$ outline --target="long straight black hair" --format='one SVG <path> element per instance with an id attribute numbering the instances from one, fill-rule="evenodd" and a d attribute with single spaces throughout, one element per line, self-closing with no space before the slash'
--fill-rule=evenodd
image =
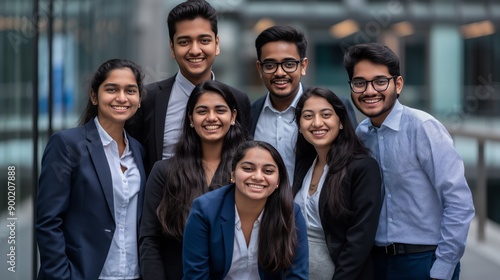
<path id="1" fill-rule="evenodd" d="M 279 153 L 273 146 L 266 142 L 262 141 L 247 141 L 240 145 L 236 151 L 232 161 L 232 170 L 234 171 L 239 161 L 245 156 L 249 149 L 256 148 L 260 148 L 268 151 L 278 166 L 279 178 L 279 186 L 267 199 L 259 231 L 258 240 L 258 258 L 260 266 L 266 271 L 274 272 L 287 269 L 292 266 L 298 241 L 295 224 L 294 207 L 293 197 L 289 183 L 285 164 Z"/>
<path id="2" fill-rule="evenodd" d="M 186 221 L 194 199 L 204 193 L 230 183 L 230 169 L 231 159 L 236 148 L 243 142 L 248 139 L 247 130 L 243 128 L 236 100 L 230 89 L 222 83 L 212 80 L 208 80 L 195 87 L 188 100 L 181 135 L 175 147 L 175 154 L 170 160 L 166 176 L 163 197 L 156 212 L 165 234 L 170 237 L 182 239 Z M 194 108 L 199 98 L 208 91 L 218 93 L 223 97 L 231 111 L 236 110 L 237 114 L 235 124 L 231 126 L 224 139 L 222 148 L 221 161 L 209 187 L 207 184 L 205 173 L 202 164 L 202 149 L 201 140 L 195 129 L 191 128 L 189 116 L 193 114 Z"/>
<path id="3" fill-rule="evenodd" d="M 303 108 L 305 103 L 310 97 L 315 96 L 323 98 L 332 106 L 343 127 L 336 138 L 331 145 L 327 154 L 327 164 L 329 168 L 324 185 L 327 188 L 326 192 L 327 210 L 335 217 L 345 217 L 351 214 L 349 205 L 345 195 L 346 184 L 345 179 L 347 168 L 351 161 L 360 155 L 368 155 L 369 151 L 356 136 L 354 129 L 348 118 L 347 110 L 340 99 L 331 90 L 321 87 L 315 87 L 307 89 L 298 101 L 295 112 L 295 120 L 300 130 L 300 120 Z M 296 148 L 303 158 L 305 160 L 312 163 L 313 159 L 318 155 L 313 145 L 308 142 L 301 133 L 299 133 Z M 302 181 L 296 183 L 302 184 Z"/>

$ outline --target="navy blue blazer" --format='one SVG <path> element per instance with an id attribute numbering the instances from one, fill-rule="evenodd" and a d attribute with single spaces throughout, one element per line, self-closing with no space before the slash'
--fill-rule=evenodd
<path id="1" fill-rule="evenodd" d="M 145 86 L 147 94 L 145 98 L 141 103 L 141 107 L 128 124 L 126 129 L 131 135 L 142 143 L 146 151 L 144 163 L 147 175 L 149 174 L 155 162 L 161 160 L 163 155 L 163 146 L 165 123 L 165 119 L 167 112 L 168 105 L 176 75 L 174 75 L 168 79 L 152 83 Z M 247 129 L 248 133 L 251 125 L 250 101 L 247 95 L 243 92 L 232 87 L 228 86 L 237 101 L 238 109 L 238 113 L 241 117 L 243 127 Z"/>
<path id="2" fill-rule="evenodd" d="M 195 198 L 186 225 L 183 242 L 183 257 L 184 279 L 223 279 L 227 274 L 231 266 L 234 241 L 235 215 L 235 188 L 233 183 Z M 295 203 L 295 217 L 298 239 L 298 245 L 295 251 L 294 265 L 290 270 L 277 273 L 268 273 L 259 268 L 260 279 L 308 279 L 308 256 L 307 229 L 299 206 Z M 268 242 L 274 242 L 271 235 Z"/>
<path id="3" fill-rule="evenodd" d="M 115 230 L 114 209 L 112 179 L 106 156 L 93 119 L 83 126 L 60 131 L 51 136 L 44 152 L 37 199 L 35 228 L 41 263 L 38 279 L 97 279 L 105 262 Z M 140 218 L 146 178 L 142 162 L 143 150 L 139 142 L 128 136 L 130 148 L 141 176 L 141 182 L 138 202 L 137 224 Z"/>

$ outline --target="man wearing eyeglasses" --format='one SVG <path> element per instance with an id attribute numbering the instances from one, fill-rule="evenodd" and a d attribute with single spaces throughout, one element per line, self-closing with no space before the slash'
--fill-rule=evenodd
<path id="1" fill-rule="evenodd" d="M 377 43 L 353 45 L 345 52 L 344 63 L 350 80 L 351 96 L 354 104 L 367 118 L 359 124 L 356 133 L 379 162 L 383 179 L 383 204 L 372 254 L 376 279 L 459 279 L 460 265 L 459 261 L 464 252 L 470 222 L 474 215 L 472 196 L 464 175 L 464 164 L 453 145 L 453 140 L 443 125 L 433 117 L 425 112 L 402 105 L 398 100 L 403 87 L 403 79 L 400 74 L 398 57 L 387 47 Z"/>
<path id="2" fill-rule="evenodd" d="M 295 106 L 303 91 L 303 87 L 301 83 L 301 77 L 306 75 L 308 60 L 306 56 L 307 46 L 307 40 L 302 32 L 291 26 L 273 26 L 260 33 L 256 39 L 255 45 L 258 59 L 256 63 L 257 70 L 269 93 L 254 101 L 252 105 L 252 127 L 251 131 L 255 140 L 261 140 L 270 143 L 279 151 L 285 162 L 290 183 L 292 183 L 296 159 L 300 158 L 296 154 L 295 148 L 297 140 L 298 129 L 294 119 Z M 348 99 L 341 98 L 348 111 L 350 119 L 356 128 L 357 123 L 353 107 Z"/>

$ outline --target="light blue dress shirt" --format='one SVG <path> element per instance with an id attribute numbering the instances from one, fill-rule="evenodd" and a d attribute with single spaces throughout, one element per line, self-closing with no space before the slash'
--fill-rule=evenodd
<path id="1" fill-rule="evenodd" d="M 103 144 L 104 151 L 110 168 L 113 186 L 107 186 L 113 188 L 114 215 L 116 227 L 108 254 L 102 270 L 99 279 L 136 279 L 140 278 L 137 238 L 137 209 L 141 178 L 140 173 L 129 146 L 128 140 L 125 133 L 125 141 L 126 145 L 123 154 L 119 157 L 118 145 L 102 127 L 96 117 L 94 120 L 100 137 Z M 122 173 L 121 166 L 127 169 Z"/>
<path id="2" fill-rule="evenodd" d="M 283 159 L 286 166 L 290 185 L 293 185 L 293 179 L 296 154 L 295 149 L 297 141 L 298 132 L 298 128 L 295 122 L 295 109 L 298 101 L 303 92 L 303 88 L 300 83 L 298 93 L 288 108 L 281 112 L 275 109 L 272 104 L 270 98 L 269 93 L 267 94 L 264 105 L 257 122 L 254 136 L 254 140 L 264 141 L 267 142 L 277 149 Z"/>
<path id="3" fill-rule="evenodd" d="M 464 252 L 470 223 L 474 215 L 474 208 L 471 192 L 464 176 L 464 164 L 453 145 L 453 140 L 443 125 L 433 117 L 425 112 L 407 107 L 396 101 L 392 110 L 379 128 L 373 126 L 368 118 L 362 121 L 357 128 L 356 133 L 379 162 L 383 179 L 383 203 L 375 243 L 379 246 L 397 243 L 428 245 L 438 245 L 436 252 L 437 258 L 432 267 L 430 274 L 432 278 L 450 279 L 456 266 Z"/>

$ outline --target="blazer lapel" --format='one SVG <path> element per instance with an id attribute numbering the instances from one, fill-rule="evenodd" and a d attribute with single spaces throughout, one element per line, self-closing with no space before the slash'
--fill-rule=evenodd
<path id="1" fill-rule="evenodd" d="M 221 214 L 221 227 L 225 256 L 224 265 L 224 269 L 226 275 L 229 270 L 231 265 L 233 249 L 234 241 L 235 212 L 234 184 L 230 191 L 226 193 L 223 203 Z"/>
<path id="2" fill-rule="evenodd" d="M 168 79 L 163 83 L 159 84 L 158 89 L 154 94 L 155 100 L 155 113 L 154 120 L 156 155 L 157 156 L 156 160 L 160 160 L 162 157 L 163 145 L 163 141 L 165 125 L 165 119 L 167 111 L 168 103 L 170 97 L 172 93 L 172 88 L 175 80 L 176 74 L 174 76 Z"/>
<path id="3" fill-rule="evenodd" d="M 128 136 L 130 148 L 141 177 L 140 183 L 140 187 L 138 199 L 137 214 L 137 219 L 138 223 L 139 223 L 142 212 L 146 179 L 145 171 L 143 167 L 142 155 L 141 150 L 140 144 L 134 141 L 131 141 L 131 137 L 129 136 Z"/>
<path id="4" fill-rule="evenodd" d="M 102 189 L 109 209 L 114 221 L 114 209 L 113 190 L 112 179 L 110 170 L 109 166 L 103 147 L 97 128 L 95 125 L 94 120 L 91 120 L 85 125 L 87 137 L 91 144 L 89 151 L 91 157 Z"/>

